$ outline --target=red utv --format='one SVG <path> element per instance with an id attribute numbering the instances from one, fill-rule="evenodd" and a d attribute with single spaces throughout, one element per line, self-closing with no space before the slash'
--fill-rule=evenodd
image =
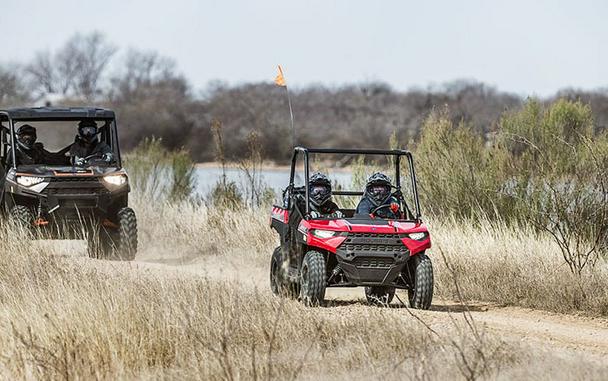
<path id="1" fill-rule="evenodd" d="M 433 293 L 433 272 L 431 260 L 424 252 L 431 247 L 430 235 L 421 218 L 412 154 L 404 150 L 318 149 L 295 147 L 292 160 L 289 185 L 283 192 L 283 206 L 273 205 L 270 226 L 278 232 L 281 244 L 272 255 L 270 270 L 271 289 L 274 294 L 296 297 L 309 306 L 323 303 L 326 287 L 355 287 L 364 286 L 367 300 L 372 303 L 388 305 L 392 300 L 396 289 L 407 289 L 411 308 L 430 309 Z M 394 166 L 394 197 L 400 202 L 401 218 L 393 220 L 379 218 L 373 214 L 357 215 L 354 209 L 341 209 L 344 219 L 312 218 L 309 196 L 310 154 L 321 155 L 381 155 L 389 158 Z M 402 157 L 409 170 L 409 191 L 414 212 L 410 208 L 402 192 L 401 179 Z M 297 161 L 303 157 L 305 186 L 294 187 Z M 363 191 L 334 190 L 332 195 L 362 197 Z"/>

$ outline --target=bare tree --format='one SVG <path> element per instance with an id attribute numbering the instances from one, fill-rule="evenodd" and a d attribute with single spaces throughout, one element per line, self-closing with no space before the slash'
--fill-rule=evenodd
<path id="1" fill-rule="evenodd" d="M 28 102 L 30 99 L 28 88 L 25 82 L 20 67 L 12 65 L 14 66 L 0 66 L 0 106 L 6 107 L 7 106 L 13 106 Z"/>
<path id="2" fill-rule="evenodd" d="M 26 66 L 25 71 L 30 77 L 33 89 L 34 91 L 39 93 L 39 95 L 43 95 L 56 92 L 56 78 L 55 64 L 50 51 L 37 52 L 32 62 Z"/>
<path id="3" fill-rule="evenodd" d="M 89 100 L 93 99 L 100 94 L 100 81 L 105 70 L 111 58 L 115 54 L 116 49 L 112 44 L 108 43 L 103 35 L 98 32 L 94 32 L 88 35 L 82 35 L 78 34 L 71 38 L 66 45 L 58 55 L 64 63 L 59 65 L 66 71 L 66 80 L 72 72 L 74 81 L 73 86 L 75 94 Z M 73 66 L 67 61 L 71 58 L 76 62 Z"/>

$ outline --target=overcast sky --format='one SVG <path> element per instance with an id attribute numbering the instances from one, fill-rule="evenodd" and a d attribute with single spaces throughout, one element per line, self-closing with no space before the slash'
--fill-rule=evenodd
<path id="1" fill-rule="evenodd" d="M 196 88 L 203 88 L 210 80 L 220 80 L 232 84 L 273 80 L 278 63 L 283 65 L 289 85 L 302 86 L 313 83 L 332 85 L 378 80 L 402 90 L 460 79 L 475 79 L 521 95 L 548 95 L 563 87 L 591 89 L 608 87 L 608 2 L 591 0 L 565 1 L 335 1 L 325 0 L 289 1 L 115 0 L 91 1 L 61 0 L 48 1 L 0 0 L 0 42 L 4 52 L 1 61 L 21 62 L 30 59 L 36 51 L 57 48 L 76 32 L 101 31 L 123 51 L 129 47 L 153 50 L 175 59 L 180 69 Z"/>

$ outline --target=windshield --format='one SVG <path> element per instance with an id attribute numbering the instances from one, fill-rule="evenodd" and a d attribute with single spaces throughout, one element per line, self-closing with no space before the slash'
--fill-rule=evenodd
<path id="1" fill-rule="evenodd" d="M 397 156 L 386 154 L 372 154 L 342 153 L 338 154 L 309 152 L 309 175 L 312 179 L 315 174 L 323 174 L 331 184 L 331 203 L 321 208 L 317 207 L 312 199 L 310 205 L 311 211 L 317 211 L 318 218 L 334 219 L 336 215 L 333 210 L 339 210 L 344 217 L 361 217 L 373 215 L 375 218 L 397 220 L 415 220 L 418 213 L 418 205 L 413 187 L 414 183 L 410 169 L 410 164 L 406 155 L 401 155 L 398 168 L 396 165 Z M 304 200 L 305 184 L 305 168 L 303 155 L 297 155 L 293 179 L 294 190 L 302 194 L 301 198 Z M 309 197 L 313 196 L 314 184 L 310 184 Z M 301 202 L 302 211 L 305 212 L 305 204 Z"/>
<path id="2" fill-rule="evenodd" d="M 119 156 L 115 136 L 115 126 L 113 120 L 104 120 L 87 119 L 72 121 L 14 121 L 15 141 L 11 141 L 11 135 L 7 132 L 2 144 L 6 146 L 2 151 L 2 162 L 9 167 L 13 166 L 13 159 L 17 168 L 28 167 L 33 165 L 52 166 L 75 166 L 79 167 L 96 166 L 116 166 L 119 162 Z M 13 148 L 16 152 L 13 158 Z"/>

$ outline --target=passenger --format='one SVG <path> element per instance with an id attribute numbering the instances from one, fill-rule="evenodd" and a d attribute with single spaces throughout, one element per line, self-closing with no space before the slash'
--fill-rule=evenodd
<path id="1" fill-rule="evenodd" d="M 357 207 L 356 214 L 373 214 L 377 217 L 389 219 L 397 219 L 401 217 L 400 208 L 400 204 L 398 199 L 392 195 L 391 188 L 391 179 L 383 173 L 377 172 L 370 176 L 367 182 L 363 197 Z"/>
<path id="2" fill-rule="evenodd" d="M 65 151 L 56 154 L 45 150 L 42 143 L 36 142 L 37 138 L 37 133 L 36 128 L 28 124 L 24 124 L 16 131 L 16 150 L 15 152 L 16 166 L 25 165 L 43 164 L 52 165 L 60 165 L 65 164 Z M 13 157 L 11 149 L 7 154 L 7 167 L 11 167 L 13 163 Z"/>
<path id="3" fill-rule="evenodd" d="M 69 154 L 75 165 L 84 165 L 89 158 L 96 158 L 110 164 L 113 160 L 113 155 L 112 150 L 109 145 L 99 140 L 98 135 L 99 131 L 96 123 L 92 120 L 82 120 L 78 126 L 78 134 L 70 149 Z"/>
<path id="4" fill-rule="evenodd" d="M 309 195 L 311 210 L 311 216 L 314 218 L 324 217 L 325 218 L 343 218 L 343 214 L 339 209 L 338 205 L 332 201 L 332 191 L 331 182 L 325 174 L 317 173 L 310 177 L 309 184 Z"/>

